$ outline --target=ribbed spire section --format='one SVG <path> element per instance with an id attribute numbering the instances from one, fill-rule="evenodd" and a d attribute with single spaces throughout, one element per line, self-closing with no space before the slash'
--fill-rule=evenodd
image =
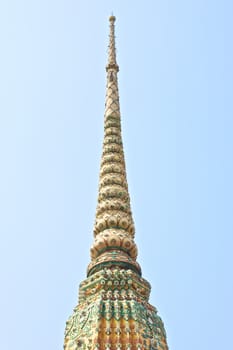
<path id="1" fill-rule="evenodd" d="M 100 172 L 99 191 L 94 230 L 95 241 L 91 249 L 91 255 L 92 261 L 88 268 L 88 274 L 105 265 L 118 264 L 133 268 L 136 271 L 140 273 L 140 267 L 136 262 L 137 252 L 137 248 L 133 239 L 135 230 L 130 205 L 130 199 L 128 189 L 121 131 L 121 122 L 119 96 L 117 74 L 119 70 L 116 60 L 115 33 L 115 17 L 111 15 L 110 20 L 109 48 L 108 57 L 108 63 L 106 67 L 107 75 L 107 81 L 104 122 L 104 137 L 103 148 Z"/>

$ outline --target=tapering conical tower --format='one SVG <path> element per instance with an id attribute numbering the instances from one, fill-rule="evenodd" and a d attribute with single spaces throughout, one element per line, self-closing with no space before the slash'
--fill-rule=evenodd
<path id="1" fill-rule="evenodd" d="M 94 242 L 91 248 L 91 260 L 87 272 L 87 279 L 80 284 L 79 291 L 79 301 L 66 325 L 64 350 L 70 350 L 150 350 L 168 350 L 166 335 L 163 324 L 155 308 L 149 304 L 150 284 L 141 277 L 141 269 L 136 260 L 137 256 L 137 249 L 134 239 L 135 230 L 130 205 L 121 132 L 121 122 L 117 74 L 119 70 L 116 59 L 115 36 L 115 16 L 110 16 L 110 30 L 108 63 L 106 68 L 107 74 L 107 84 L 104 127 L 104 139 L 100 173 L 98 203 L 96 213 L 96 220 L 94 226 Z"/>

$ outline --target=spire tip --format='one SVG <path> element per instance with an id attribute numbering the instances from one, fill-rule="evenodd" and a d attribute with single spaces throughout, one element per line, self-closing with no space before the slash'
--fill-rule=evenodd
<path id="1" fill-rule="evenodd" d="M 109 21 L 114 23 L 116 21 L 116 17 L 112 14 L 109 18 Z"/>

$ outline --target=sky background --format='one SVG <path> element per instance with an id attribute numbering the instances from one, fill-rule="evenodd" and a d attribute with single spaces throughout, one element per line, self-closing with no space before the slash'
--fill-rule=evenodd
<path id="1" fill-rule="evenodd" d="M 232 265 L 233 223 L 233 66 L 232 34 L 233 30 L 233 2 L 229 0 L 149 0 L 139 1 L 9 0 L 0 2 L 0 235 L 1 239 L 0 250 L 0 319 L 1 349 L 40 350 L 62 349 L 65 323 L 76 304 L 79 283 L 86 277 L 86 268 L 90 260 L 89 251 L 93 238 L 92 231 L 94 221 L 102 143 L 108 34 L 109 29 L 108 18 L 112 10 L 117 18 L 116 26 L 117 58 L 120 69 L 119 75 L 123 136 L 131 201 L 136 228 L 136 238 L 143 275 L 152 285 L 150 302 L 157 307 L 166 327 L 170 350 L 233 349 L 232 331 L 233 297 Z"/>

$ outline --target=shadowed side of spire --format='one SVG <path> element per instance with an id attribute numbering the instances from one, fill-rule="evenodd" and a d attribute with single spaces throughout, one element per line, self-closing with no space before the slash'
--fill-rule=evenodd
<path id="1" fill-rule="evenodd" d="M 92 261 L 89 266 L 88 271 L 89 274 L 104 265 L 119 265 L 134 269 L 135 271 L 140 272 L 140 267 L 136 261 L 137 253 L 137 248 L 133 238 L 135 230 L 130 205 L 130 199 L 128 189 L 122 139 L 121 130 L 121 122 L 118 83 L 117 75 L 119 68 L 116 59 L 115 34 L 115 17 L 111 15 L 110 20 L 109 48 L 108 55 L 108 63 L 106 67 L 107 79 L 104 124 L 104 136 L 102 156 L 100 172 L 98 202 L 97 206 L 94 230 L 95 241 L 91 249 L 91 255 Z"/>

